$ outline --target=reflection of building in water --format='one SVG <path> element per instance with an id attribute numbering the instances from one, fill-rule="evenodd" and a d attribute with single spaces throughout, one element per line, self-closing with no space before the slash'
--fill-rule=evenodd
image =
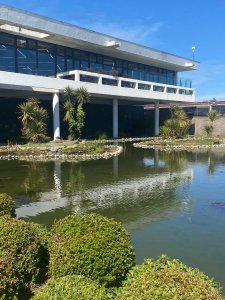
<path id="1" fill-rule="evenodd" d="M 102 185 L 95 188 L 86 189 L 82 193 L 78 193 L 68 198 L 66 197 L 59 198 L 59 190 L 46 193 L 42 193 L 39 202 L 32 203 L 19 207 L 16 212 L 18 217 L 30 217 L 47 212 L 53 211 L 58 208 L 66 207 L 72 204 L 72 211 L 76 212 L 101 211 L 103 214 L 110 215 L 110 212 L 114 212 L 114 216 L 122 221 L 130 227 L 133 227 L 132 223 L 140 223 L 139 217 L 142 223 L 146 220 L 150 221 L 163 218 L 178 211 L 185 211 L 191 206 L 190 199 L 186 196 L 177 194 L 177 188 L 179 184 L 183 184 L 192 180 L 193 174 L 192 168 L 184 171 L 175 173 L 153 174 L 143 177 L 129 179 Z M 57 176 L 57 183 L 56 188 L 61 186 L 59 181 L 61 176 Z M 57 165 L 57 174 L 60 174 L 59 169 L 60 165 Z"/>
<path id="2" fill-rule="evenodd" d="M 54 178 L 55 190 L 58 191 L 59 195 L 61 196 L 62 187 L 61 186 L 61 163 L 59 162 L 55 162 L 54 165 Z"/>

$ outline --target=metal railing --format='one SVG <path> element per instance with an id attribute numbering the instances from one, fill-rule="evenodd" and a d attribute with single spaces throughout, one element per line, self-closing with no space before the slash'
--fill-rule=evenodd
<path id="1" fill-rule="evenodd" d="M 137 80 L 109 75 L 90 72 L 86 71 L 78 70 L 69 71 L 57 74 L 57 78 L 89 83 L 101 85 L 106 85 L 114 87 L 126 88 L 139 90 L 143 90 L 147 92 L 151 91 L 154 92 L 174 94 L 185 96 L 194 96 L 194 89 L 190 88 L 159 83 Z"/>

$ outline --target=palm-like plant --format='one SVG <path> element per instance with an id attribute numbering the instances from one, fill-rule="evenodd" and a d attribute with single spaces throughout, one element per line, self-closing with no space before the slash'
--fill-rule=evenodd
<path id="1" fill-rule="evenodd" d="M 83 104 L 86 102 L 90 101 L 90 95 L 87 90 L 86 88 L 82 87 L 75 90 L 68 86 L 68 87 L 65 88 L 64 93 L 64 97 L 66 100 L 63 105 L 65 113 L 64 117 L 64 121 L 68 123 L 69 131 L 69 139 L 73 140 L 75 139 L 79 139 L 81 138 L 82 130 L 84 126 L 85 118 L 85 113 L 83 110 Z"/>
<path id="2" fill-rule="evenodd" d="M 182 108 L 176 105 L 171 105 L 170 109 L 171 113 L 171 115 L 172 119 L 185 120 L 186 120 L 187 117 L 186 114 Z"/>
<path id="3" fill-rule="evenodd" d="M 217 111 L 215 110 L 209 110 L 207 115 L 209 119 L 211 124 L 209 125 L 210 124 L 205 125 L 205 128 L 204 128 L 207 135 L 210 136 L 212 135 L 214 127 L 213 123 L 214 123 L 217 118 Z"/>
<path id="4" fill-rule="evenodd" d="M 75 111 L 75 107 L 74 103 L 68 100 L 64 102 L 63 106 L 65 113 L 64 117 L 64 121 L 68 123 L 69 131 L 69 139 L 74 140 L 75 138 L 75 121 L 74 117 Z"/>
<path id="5" fill-rule="evenodd" d="M 212 123 L 216 120 L 217 116 L 217 111 L 215 110 L 210 110 L 207 115 L 209 119 L 211 122 Z"/>
<path id="6" fill-rule="evenodd" d="M 71 102 L 75 102 L 75 90 L 73 89 L 69 86 L 67 86 L 64 90 L 64 97 L 67 101 Z"/>
<path id="7" fill-rule="evenodd" d="M 189 128 L 190 124 L 189 120 L 187 118 L 186 114 L 183 109 L 176 105 L 172 105 L 170 109 L 171 109 L 171 118 L 165 121 L 163 125 L 160 129 L 160 134 L 165 138 L 181 138 L 185 137 L 188 133 Z"/>
<path id="8" fill-rule="evenodd" d="M 85 103 L 90 101 L 90 95 L 86 88 L 82 87 L 77 89 L 73 92 L 75 92 L 74 95 L 77 101 L 77 103 L 83 105 Z"/>
<path id="9" fill-rule="evenodd" d="M 47 127 L 46 122 L 48 115 L 47 110 L 41 107 L 40 108 L 40 104 L 38 100 L 34 98 L 29 98 L 23 103 L 18 106 L 20 115 L 19 118 L 21 121 L 23 126 L 22 131 L 23 136 L 29 141 L 34 142 L 38 142 L 44 139 L 45 137 L 45 132 Z"/>
<path id="10" fill-rule="evenodd" d="M 26 126 L 29 121 L 29 120 L 33 119 L 33 116 L 34 106 L 38 105 L 38 103 L 37 99 L 33 98 L 28 98 L 26 102 L 23 103 L 18 106 L 20 112 L 20 116 L 19 118 L 24 126 Z"/>

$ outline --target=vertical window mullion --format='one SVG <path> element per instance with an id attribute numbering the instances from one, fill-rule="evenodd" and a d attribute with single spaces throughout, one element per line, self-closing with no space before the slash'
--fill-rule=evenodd
<path id="1" fill-rule="evenodd" d="M 55 73 L 55 78 L 57 74 L 57 53 L 56 49 L 57 45 L 54 45 L 54 61 L 55 67 L 54 65 Z"/>
<path id="2" fill-rule="evenodd" d="M 37 41 L 35 41 L 35 45 L 36 57 L 36 74 L 37 76 L 39 72 L 38 63 L 38 48 Z"/>
<path id="3" fill-rule="evenodd" d="M 18 73 L 18 64 L 17 53 L 18 55 L 17 46 L 17 38 L 18 37 L 14 36 L 14 52 L 15 58 L 14 56 L 15 60 L 15 72 Z"/>

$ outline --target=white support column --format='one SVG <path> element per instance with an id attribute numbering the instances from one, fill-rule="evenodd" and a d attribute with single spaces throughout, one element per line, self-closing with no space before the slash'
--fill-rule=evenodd
<path id="1" fill-rule="evenodd" d="M 155 136 L 159 136 L 159 101 L 156 101 L 155 104 L 155 112 L 154 127 L 154 134 Z"/>
<path id="2" fill-rule="evenodd" d="M 118 99 L 113 99 L 113 138 L 118 138 Z"/>
<path id="3" fill-rule="evenodd" d="M 54 140 L 57 140 L 55 139 L 60 138 L 60 121 L 59 104 L 59 93 L 54 93 L 53 96 L 53 124 Z"/>

